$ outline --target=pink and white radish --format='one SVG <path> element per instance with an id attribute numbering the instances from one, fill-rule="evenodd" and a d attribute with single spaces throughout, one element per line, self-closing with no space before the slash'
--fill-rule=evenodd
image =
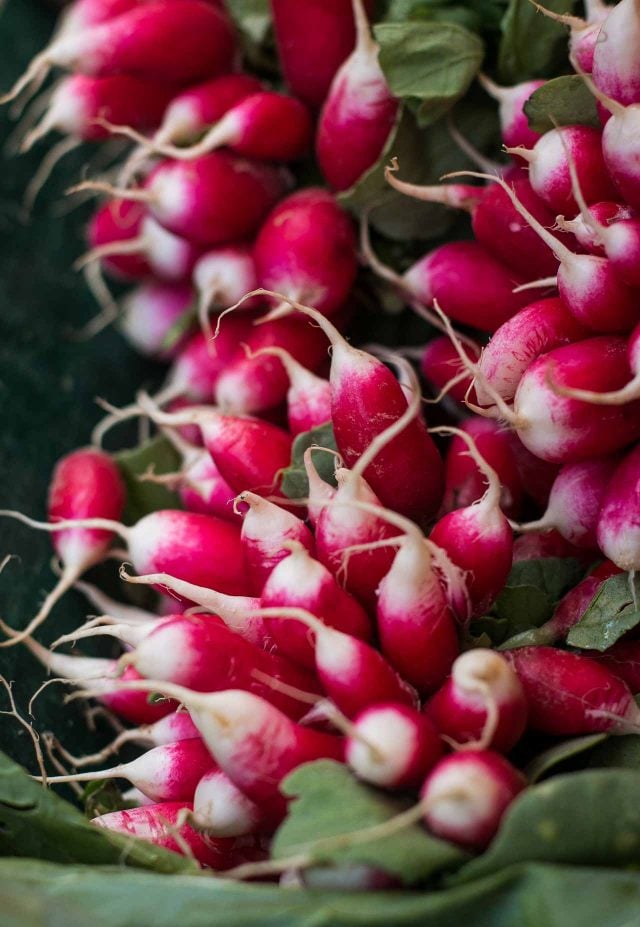
<path id="1" fill-rule="evenodd" d="M 569 27 L 569 55 L 570 59 L 580 71 L 588 73 L 592 71 L 594 63 L 594 54 L 596 46 L 604 37 L 601 33 L 602 26 L 613 9 L 613 6 L 605 4 L 600 0 L 584 0 L 585 17 L 581 18 L 565 13 L 554 12 L 536 3 L 536 8 L 546 16 Z"/>
<path id="2" fill-rule="evenodd" d="M 287 409 L 287 419 L 289 430 L 293 436 L 315 429 L 331 420 L 331 389 L 329 381 L 315 374 L 296 360 L 286 349 L 276 346 L 267 346 L 254 353 L 253 358 L 270 356 L 278 359 L 284 368 L 289 381 L 289 387 L 286 395 Z"/>
<path id="3" fill-rule="evenodd" d="M 597 534 L 598 544 L 605 556 L 623 570 L 630 572 L 632 581 L 634 572 L 640 568 L 640 445 L 636 445 L 622 460 L 613 472 L 605 492 L 597 523 Z"/>
<path id="4" fill-rule="evenodd" d="M 424 346 L 420 362 L 421 371 L 426 380 L 437 389 L 437 395 L 433 402 L 438 401 L 446 395 L 450 395 L 456 402 L 463 402 L 472 386 L 473 378 L 461 362 L 456 350 L 447 336 L 443 335 L 432 339 Z M 467 343 L 466 350 L 471 359 L 477 362 L 480 356 L 480 352 L 475 350 Z"/>
<path id="5" fill-rule="evenodd" d="M 634 0 L 623 0 L 612 7 L 599 34 L 594 48 L 592 73 L 594 82 L 600 91 L 620 103 L 626 105 L 640 102 L 640 68 L 635 51 L 640 41 L 640 17 Z"/>
<path id="6" fill-rule="evenodd" d="M 236 505 L 243 514 L 241 537 L 245 558 L 250 574 L 250 581 L 254 592 L 259 595 L 272 571 L 279 563 L 290 555 L 290 542 L 301 544 L 308 552 L 313 552 L 315 548 L 314 536 L 302 520 L 280 506 L 249 491 L 241 493 L 237 498 Z"/>
<path id="7" fill-rule="evenodd" d="M 589 253 L 605 257 L 605 251 L 599 236 L 600 227 L 606 227 L 621 220 L 633 218 L 636 214 L 631 208 L 622 203 L 611 201 L 602 201 L 587 206 L 587 213 L 581 212 L 573 219 L 569 220 L 558 217 L 556 222 L 561 222 L 563 229 L 573 234 L 579 245 Z"/>
<path id="8" fill-rule="evenodd" d="M 223 247 L 208 251 L 199 258 L 193 269 L 193 283 L 198 294 L 198 317 L 203 333 L 213 341 L 213 333 L 209 320 L 209 316 L 212 310 L 224 309 L 238 302 L 248 292 L 255 289 L 257 285 L 255 266 L 251 247 L 245 244 L 240 244 Z M 245 309 L 255 308 L 250 300 L 243 304 Z"/>
<path id="9" fill-rule="evenodd" d="M 141 354 L 162 360 L 171 360 L 185 347 L 186 336 L 177 339 L 171 347 L 166 347 L 167 338 L 176 323 L 183 318 L 191 305 L 193 297 L 189 285 L 150 281 L 140 285 L 126 294 L 121 303 L 122 312 L 117 326 L 130 344 Z"/>
<path id="10" fill-rule="evenodd" d="M 524 111 L 524 105 L 532 94 L 545 84 L 545 80 L 531 80 L 519 83 L 510 87 L 500 86 L 483 74 L 479 74 L 478 79 L 484 90 L 498 103 L 501 132 L 503 144 L 508 148 L 519 146 L 534 146 L 541 135 L 529 127 L 528 120 Z"/>
<path id="11" fill-rule="evenodd" d="M 240 791 L 228 776 L 221 769 L 213 769 L 203 775 L 197 785 L 193 799 L 193 811 L 189 818 L 195 827 L 210 836 L 218 838 L 238 837 L 261 830 L 264 826 L 263 815 L 259 806 Z"/>
<path id="12" fill-rule="evenodd" d="M 337 463 L 341 463 L 341 457 L 332 449 L 324 448 L 313 445 L 305 450 L 303 457 L 305 471 L 309 486 L 307 504 L 308 518 L 315 532 L 319 520 L 324 508 L 324 503 L 335 496 L 336 490 L 333 486 L 325 481 L 319 474 L 314 464 L 313 457 L 314 452 L 328 453 L 335 459 Z"/>

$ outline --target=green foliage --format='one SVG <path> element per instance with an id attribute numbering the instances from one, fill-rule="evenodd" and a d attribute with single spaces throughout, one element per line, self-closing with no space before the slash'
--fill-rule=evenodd
<path id="1" fill-rule="evenodd" d="M 567 642 L 572 646 L 584 649 L 594 649 L 602 652 L 608 649 L 628 631 L 640 624 L 640 615 L 631 592 L 629 573 L 621 573 L 608 578 L 602 585 L 579 622 L 571 628 L 567 636 Z M 634 579 L 637 600 L 640 584 L 639 579 Z"/>
<path id="2" fill-rule="evenodd" d="M 595 99 L 581 77 L 577 75 L 567 75 L 550 80 L 534 92 L 524 106 L 529 125 L 533 130 L 542 134 L 558 126 L 579 124 L 597 128 L 601 127 Z"/>
<path id="3" fill-rule="evenodd" d="M 138 447 L 117 453 L 115 457 L 127 488 L 127 504 L 123 519 L 126 524 L 133 524 L 146 515 L 159 509 L 172 508 L 181 508 L 178 496 L 164 486 L 138 479 L 151 468 L 158 475 L 177 471 L 180 466 L 180 459 L 177 452 L 166 438 L 159 436 Z"/>
<path id="4" fill-rule="evenodd" d="M 502 37 L 498 54 L 498 68 L 501 81 L 509 85 L 532 78 L 552 76 L 559 63 L 567 61 L 566 44 L 568 39 L 566 27 L 546 17 L 536 9 L 531 0 L 510 0 L 509 4 L 502 23 Z M 575 5 L 575 0 L 545 0 L 544 6 L 552 12 L 561 13 L 570 13 Z"/>
<path id="5" fill-rule="evenodd" d="M 281 487 L 283 494 L 292 499 L 306 499 L 310 490 L 304 464 L 304 453 L 310 447 L 326 448 L 337 451 L 333 429 L 331 422 L 298 435 L 293 443 L 291 464 L 284 472 Z M 336 458 L 334 454 L 322 453 L 319 449 L 313 456 L 313 462 L 320 477 L 325 481 L 335 486 L 334 472 L 336 464 Z"/>

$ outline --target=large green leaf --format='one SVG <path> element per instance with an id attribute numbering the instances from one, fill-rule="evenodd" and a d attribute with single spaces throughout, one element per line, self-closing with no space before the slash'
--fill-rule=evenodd
<path id="1" fill-rule="evenodd" d="M 537 77 L 550 77 L 558 63 L 567 60 L 566 44 L 568 39 L 566 27 L 544 16 L 530 0 L 510 0 L 502 25 L 503 34 L 499 50 L 499 63 L 500 79 L 506 84 L 512 84 Z M 552 12 L 560 13 L 571 12 L 575 4 L 575 0 L 545 0 L 544 6 Z"/>
<path id="2" fill-rule="evenodd" d="M 636 605 L 639 582 L 635 577 L 633 580 L 636 591 L 635 598 L 631 591 L 629 573 L 621 573 L 608 578 L 602 585 L 578 623 L 571 628 L 567 636 L 567 642 L 572 646 L 585 649 L 607 650 L 628 631 L 640 624 L 640 612 Z"/>
<path id="3" fill-rule="evenodd" d="M 577 75 L 569 75 L 556 78 L 545 83 L 533 93 L 523 107 L 531 128 L 538 133 L 545 133 L 558 125 L 585 125 L 599 128 L 601 124 L 598 115 L 595 99 L 581 77 Z"/>

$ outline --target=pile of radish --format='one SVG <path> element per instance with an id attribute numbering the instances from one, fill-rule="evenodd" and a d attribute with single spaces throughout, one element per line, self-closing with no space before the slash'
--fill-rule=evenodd
<path id="1" fill-rule="evenodd" d="M 271 0 L 284 87 L 274 89 L 242 69 L 237 33 L 223 2 L 199 0 L 72 0 L 52 41 L 4 100 L 36 89 L 52 67 L 64 71 L 38 124 L 23 140 L 24 150 L 55 129 L 66 145 L 119 137 L 130 144 L 109 178 L 86 179 L 79 187 L 104 197 L 88 226 L 83 268 L 103 308 L 93 330 L 117 318 L 123 334 L 140 352 L 170 364 L 164 385 L 153 397 L 141 390 L 124 409 L 110 407 L 88 446 L 63 457 L 52 475 L 46 523 L 18 512 L 0 512 L 50 534 L 61 574 L 42 607 L 15 629 L 3 624 L 1 647 L 26 646 L 43 665 L 130 726 L 94 756 L 66 758 L 75 770 L 48 783 L 114 778 L 126 784 L 128 805 L 93 822 L 191 856 L 212 870 L 267 873 L 271 837 L 289 812 L 282 780 L 303 763 L 330 758 L 376 789 L 408 797 L 427 832 L 475 854 L 486 850 L 524 789 L 528 738 L 640 733 L 640 639 L 633 629 L 603 653 L 580 650 L 566 640 L 608 580 L 626 572 L 633 602 L 640 547 L 640 54 L 628 44 L 640 29 L 637 3 L 626 0 L 571 28 L 570 60 L 597 100 L 603 126 L 564 125 L 537 136 L 522 109 L 542 80 L 506 88 L 481 78 L 498 105 L 508 161 L 494 174 L 478 169 L 431 186 L 416 185 L 401 161 L 387 163 L 387 183 L 404 195 L 470 213 L 474 238 L 443 243 L 403 270 L 385 265 L 339 200 L 383 155 L 401 106 L 387 84 L 370 24 L 373 3 Z M 499 647 L 478 631 L 508 584 L 514 562 L 552 557 L 578 560 L 583 572 L 546 622 Z M 127 493 L 118 466 L 101 441 L 110 430 L 130 418 L 144 420 L 178 452 L 178 472 L 151 476 L 178 492 L 176 508 L 150 512 L 133 524 L 122 524 Z M 416 370 L 400 353 L 350 342 L 359 261 L 433 325 Z M 76 586 L 101 614 L 47 648 L 36 639 L 54 606 Z M 290 499 L 282 486 L 296 437 L 331 424 L 336 446 L 305 450 L 306 498 Z M 82 580 L 91 567 L 115 556 L 121 560 L 122 601 L 116 602 Z M 295 167 L 313 148 L 325 185 L 297 187 Z M 120 657 L 82 656 L 82 639 L 108 636 L 123 645 Z M 163 593 L 154 612 L 125 604 L 132 583 Z M 124 744 L 140 745 L 140 755 L 127 763 L 110 760 Z M 132 286 L 116 305 L 107 278 Z"/>

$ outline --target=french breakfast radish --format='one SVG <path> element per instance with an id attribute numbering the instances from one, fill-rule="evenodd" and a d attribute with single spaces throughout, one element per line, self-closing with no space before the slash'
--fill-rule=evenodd
<path id="1" fill-rule="evenodd" d="M 598 544 L 605 556 L 623 570 L 633 573 L 640 568 L 640 445 L 636 445 L 631 451 L 624 456 L 612 474 L 605 492 L 597 523 L 597 534 Z"/>
<path id="2" fill-rule="evenodd" d="M 228 776 L 221 769 L 213 769 L 203 775 L 197 785 L 193 799 L 193 812 L 190 819 L 198 830 L 217 838 L 238 837 L 261 830 L 264 823 L 260 807 L 240 791 Z"/>
<path id="3" fill-rule="evenodd" d="M 166 346 L 167 337 L 176 323 L 187 313 L 193 298 L 191 288 L 185 284 L 162 282 L 151 280 L 140 285 L 126 294 L 121 303 L 121 316 L 118 322 L 118 327 L 130 344 L 141 354 L 165 361 L 174 358 L 186 344 L 186 336 L 177 339 L 171 347 Z"/>
<path id="4" fill-rule="evenodd" d="M 531 80 L 522 82 L 510 87 L 498 85 L 484 74 L 479 73 L 478 80 L 485 91 L 498 103 L 501 134 L 503 143 L 507 148 L 521 145 L 527 147 L 535 145 L 541 134 L 529 128 L 529 123 L 524 111 L 524 105 L 531 95 L 546 82 L 542 80 Z"/>
<path id="5" fill-rule="evenodd" d="M 626 105 L 640 102 L 640 68 L 635 51 L 640 41 L 640 17 L 634 0 L 623 0 L 612 7 L 599 34 L 593 53 L 593 80 L 600 91 L 620 103 Z"/>
<path id="6" fill-rule="evenodd" d="M 289 381 L 289 387 L 286 394 L 287 410 L 287 420 L 290 433 L 295 436 L 314 429 L 329 422 L 331 418 L 331 389 L 329 381 L 315 374 L 300 363 L 284 348 L 275 345 L 261 348 L 253 354 L 253 358 L 262 356 L 276 358 L 281 362 Z"/>

